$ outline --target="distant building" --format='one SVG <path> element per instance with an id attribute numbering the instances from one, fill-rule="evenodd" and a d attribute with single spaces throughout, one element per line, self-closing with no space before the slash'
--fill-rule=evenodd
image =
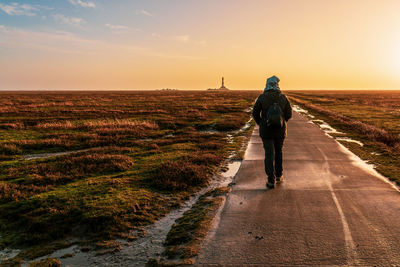
<path id="1" fill-rule="evenodd" d="M 222 77 L 222 82 L 221 87 L 217 89 L 215 88 L 210 88 L 207 90 L 213 90 L 216 91 L 214 90 L 218 91 L 223 90 L 221 91 L 229 90 L 229 89 L 225 87 L 224 82 L 224 77 Z"/>

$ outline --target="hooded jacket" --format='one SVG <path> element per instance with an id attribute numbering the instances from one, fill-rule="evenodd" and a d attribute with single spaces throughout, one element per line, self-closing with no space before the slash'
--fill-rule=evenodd
<path id="1" fill-rule="evenodd" d="M 287 122 L 292 116 L 292 109 L 290 103 L 287 98 L 280 90 L 278 86 L 279 79 L 274 76 L 267 80 L 267 84 L 263 94 L 259 96 L 253 108 L 253 112 L 252 114 L 254 119 L 260 128 L 260 137 L 264 139 L 272 139 L 285 138 L 287 134 L 286 125 L 287 127 Z M 269 108 L 274 102 L 278 103 L 283 113 L 284 123 L 283 127 L 276 129 L 271 128 L 267 127 L 265 123 L 262 123 L 263 117 L 264 115 L 265 117 Z"/>

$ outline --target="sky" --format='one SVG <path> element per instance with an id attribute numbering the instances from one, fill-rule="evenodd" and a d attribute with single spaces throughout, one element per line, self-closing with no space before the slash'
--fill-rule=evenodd
<path id="1" fill-rule="evenodd" d="M 156 89 L 164 88 L 195 89 L 215 88 L 220 86 L 220 80 L 224 75 L 226 88 L 263 90 L 266 78 L 273 75 L 280 77 L 280 89 L 400 89 L 400 1 L 394 0 L 173 0 L 0 0 L 0 90 L 63 90 L 74 89 L 87 90 Z"/>

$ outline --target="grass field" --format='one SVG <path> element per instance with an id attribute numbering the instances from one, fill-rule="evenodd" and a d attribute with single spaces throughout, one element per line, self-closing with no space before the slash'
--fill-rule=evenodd
<path id="1" fill-rule="evenodd" d="M 240 158 L 242 154 L 242 144 L 246 141 L 249 131 L 238 131 L 250 119 L 250 108 L 259 92 L 253 91 L 206 92 L 194 91 L 165 91 L 133 92 L 0 92 L 0 248 L 11 247 L 23 249 L 17 258 L 32 258 L 46 254 L 52 250 L 78 242 L 91 244 L 116 238 L 135 239 L 131 231 L 153 222 L 178 206 L 194 192 L 208 184 L 212 175 L 221 168 L 226 158 Z M 76 151 L 76 153 L 42 157 L 38 155 L 27 161 L 26 155 Z"/>
<path id="2" fill-rule="evenodd" d="M 385 176 L 396 182 L 400 185 L 400 91 L 288 91 L 287 94 L 290 98 L 292 104 L 297 104 L 307 110 L 318 118 L 325 121 L 335 128 L 345 133 L 347 137 L 363 142 L 363 146 L 350 142 L 340 141 L 361 158 L 374 164 L 377 170 Z"/>

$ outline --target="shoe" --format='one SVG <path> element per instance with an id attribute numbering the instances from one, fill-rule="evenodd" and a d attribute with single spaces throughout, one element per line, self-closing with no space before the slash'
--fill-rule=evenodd
<path id="1" fill-rule="evenodd" d="M 274 189 L 275 185 L 274 183 L 267 182 L 266 185 L 267 188 L 270 189 Z"/>
<path id="2" fill-rule="evenodd" d="M 284 177 L 282 176 L 278 177 L 276 177 L 276 182 L 280 182 L 284 181 Z"/>

